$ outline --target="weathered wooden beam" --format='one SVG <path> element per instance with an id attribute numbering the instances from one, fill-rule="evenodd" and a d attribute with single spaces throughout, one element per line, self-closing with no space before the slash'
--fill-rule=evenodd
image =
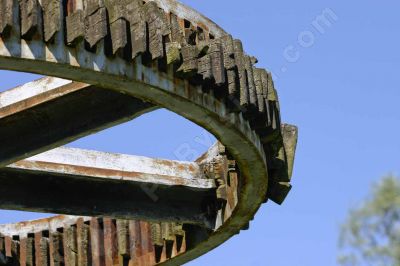
<path id="1" fill-rule="evenodd" d="M 154 108 L 152 105 L 135 98 L 113 91 L 81 83 L 55 78 L 44 78 L 10 90 L 0 94 L 0 140 L 2 144 L 0 150 L 0 167 L 65 144 L 77 139 L 130 120 Z"/>
<path id="2" fill-rule="evenodd" d="M 196 163 L 154 159 L 144 157 L 91 151 L 69 148 L 59 148 L 10 165 L 0 169 L 0 208 L 9 209 L 77 215 L 106 216 L 124 219 L 137 219 L 161 221 L 174 221 L 211 226 L 207 212 L 208 206 L 215 201 L 215 180 L 207 179 L 200 166 Z"/>
<path id="3" fill-rule="evenodd" d="M 59 175 L 66 175 L 79 176 L 107 181 L 114 181 L 121 182 L 125 181 L 159 185 L 174 186 L 184 186 L 191 187 L 195 189 L 209 189 L 215 187 L 212 181 L 207 179 L 197 163 L 160 159 L 155 159 L 147 157 L 123 154 L 119 154 L 65 147 L 60 147 L 9 165 L 3 168 L 8 169 L 19 169 L 25 171 L 32 171 L 53 173 Z"/>

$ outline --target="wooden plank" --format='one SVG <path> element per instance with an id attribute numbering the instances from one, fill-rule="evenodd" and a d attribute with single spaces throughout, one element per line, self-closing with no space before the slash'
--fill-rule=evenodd
<path id="1" fill-rule="evenodd" d="M 7 264 L 11 266 L 15 266 L 20 265 L 20 243 L 19 241 L 13 240 L 11 236 L 6 236 L 5 239 L 6 250 Z"/>
<path id="2" fill-rule="evenodd" d="M 264 97 L 263 92 L 262 72 L 262 70 L 261 69 L 253 68 L 254 80 L 255 85 L 256 89 L 257 102 L 258 110 L 261 113 L 265 113 L 265 108 L 266 106 Z"/>
<path id="3" fill-rule="evenodd" d="M 92 48 L 97 45 L 100 41 L 104 39 L 108 33 L 107 16 L 107 11 L 105 7 L 101 7 L 92 13 L 88 13 L 90 12 L 86 10 L 85 21 L 85 39 L 88 43 L 90 48 Z"/>
<path id="4" fill-rule="evenodd" d="M 199 52 L 196 46 L 194 45 L 185 45 L 187 46 L 183 46 L 181 50 L 183 62 L 179 69 L 177 70 L 177 74 L 178 74 L 184 77 L 190 77 L 197 73 L 198 71 L 198 56 Z"/>
<path id="5" fill-rule="evenodd" d="M 262 88 L 263 92 L 262 93 L 263 95 L 265 106 L 266 117 L 267 121 L 266 120 L 267 126 L 268 127 L 270 127 L 272 124 L 272 118 L 268 98 L 268 82 L 269 78 L 268 74 L 266 70 L 262 69 L 261 72 L 261 77 L 263 89 Z"/>
<path id="6" fill-rule="evenodd" d="M 64 245 L 63 250 L 64 248 L 65 264 L 68 265 L 77 265 L 78 260 L 77 256 L 78 252 L 77 235 L 77 230 L 76 226 L 68 226 L 64 228 L 64 234 L 63 239 L 64 241 Z"/>
<path id="7" fill-rule="evenodd" d="M 249 102 L 253 109 L 258 109 L 257 102 L 257 96 L 255 83 L 254 79 L 253 66 L 250 56 L 246 55 L 245 55 L 244 59 L 245 63 L 245 67 L 247 76 L 247 81 L 249 93 Z"/>
<path id="8" fill-rule="evenodd" d="M 146 52 L 147 50 L 147 30 L 144 10 L 143 9 L 143 0 L 132 0 L 126 6 L 126 13 L 125 18 L 130 22 L 131 35 L 132 59 L 134 59 L 138 56 Z"/>
<path id="9" fill-rule="evenodd" d="M 20 257 L 21 265 L 30 266 L 34 266 L 35 260 L 34 261 L 35 256 L 34 251 L 34 238 L 32 237 L 29 237 L 21 239 L 20 245 L 21 247 L 20 253 Z"/>
<path id="10" fill-rule="evenodd" d="M 117 220 L 117 234 L 118 248 L 119 254 L 122 258 L 122 259 L 131 257 L 130 256 L 130 252 L 129 245 L 130 245 L 129 238 L 129 221 L 127 220 Z"/>
<path id="11" fill-rule="evenodd" d="M 90 234 L 90 226 L 86 224 L 85 223 L 82 217 L 77 222 L 77 238 L 78 260 L 78 266 L 90 266 L 92 265 L 91 261 Z"/>
<path id="12" fill-rule="evenodd" d="M 140 223 L 139 221 L 131 220 L 129 223 L 130 243 L 130 256 L 131 258 L 129 262 L 129 266 L 136 266 L 143 265 L 145 264 L 141 264 L 141 262 L 143 251 L 141 236 L 141 230 Z"/>
<path id="13" fill-rule="evenodd" d="M 155 159 L 136 156 L 90 151 L 68 148 L 59 148 L 13 164 L 0 169 L 0 208 L 78 215 L 95 215 L 117 217 L 124 219 L 136 218 L 141 219 L 184 221 L 197 224 L 207 224 L 209 219 L 204 209 L 207 202 L 213 201 L 215 185 L 213 181 L 205 178 L 200 166 L 195 163 Z M 21 191 L 22 186 L 30 189 Z"/>
<path id="14" fill-rule="evenodd" d="M 50 248 L 49 246 L 50 252 L 50 265 L 53 266 L 60 266 L 64 265 L 64 257 L 63 238 L 63 234 L 57 231 L 50 233 Z"/>
<path id="15" fill-rule="evenodd" d="M 85 11 L 86 16 L 88 16 L 92 15 L 97 12 L 97 11 L 105 6 L 105 1 L 103 0 L 86 0 Z M 75 1 L 77 0 L 73 0 Z"/>
<path id="16" fill-rule="evenodd" d="M 180 25 L 178 18 L 176 15 L 171 13 L 170 15 L 171 39 L 172 42 L 176 42 L 180 44 L 184 44 L 185 43 L 184 32 Z"/>
<path id="17" fill-rule="evenodd" d="M 143 249 L 142 260 L 143 265 L 155 265 L 156 263 L 155 258 L 155 246 L 152 240 L 152 236 L 151 227 L 150 222 L 140 221 L 140 225 L 141 233 L 140 231 L 141 237 L 141 245 Z"/>
<path id="18" fill-rule="evenodd" d="M 42 0 L 43 17 L 44 37 L 44 41 L 47 42 L 52 42 L 56 33 L 61 30 L 61 1 L 59 0 Z"/>
<path id="19" fill-rule="evenodd" d="M 176 64 L 180 63 L 181 59 L 181 52 L 180 54 L 181 45 L 177 42 L 170 42 L 166 44 L 166 50 L 167 64 L 169 65 Z"/>
<path id="20" fill-rule="evenodd" d="M 209 48 L 209 52 L 211 60 L 212 70 L 212 74 L 214 78 L 216 85 L 221 85 L 225 84 L 226 79 L 225 74 L 224 61 L 224 57 L 222 44 L 218 41 L 212 41 L 210 44 Z"/>
<path id="21" fill-rule="evenodd" d="M 33 39 L 33 38 L 42 34 L 42 29 L 41 8 L 38 0 L 19 0 L 20 5 L 21 27 L 21 37 L 29 41 Z"/>
<path id="22" fill-rule="evenodd" d="M 211 57 L 209 54 L 207 54 L 202 57 L 198 59 L 198 74 L 202 76 L 203 80 L 211 80 L 213 77 L 213 71 Z"/>
<path id="23" fill-rule="evenodd" d="M 112 54 L 118 54 L 122 57 L 126 57 L 124 53 L 130 40 L 128 40 L 128 23 L 126 13 L 126 6 L 129 5 L 128 1 L 114 0 L 108 0 L 105 2 L 108 12 L 108 19 L 110 26 L 110 31 L 112 46 Z M 130 54 L 126 59 L 132 56 Z"/>
<path id="24" fill-rule="evenodd" d="M 83 10 L 77 10 L 72 12 L 71 12 L 67 15 L 66 20 L 66 35 L 67 45 L 73 46 L 77 44 L 80 41 L 84 39 L 85 33 L 84 14 Z"/>
<path id="25" fill-rule="evenodd" d="M 122 53 L 126 47 L 128 43 L 127 28 L 127 22 L 125 19 L 121 18 L 110 24 L 110 28 L 112 44 L 112 52 L 113 54 Z"/>
<path id="26" fill-rule="evenodd" d="M 224 61 L 224 65 L 227 70 L 230 70 L 235 68 L 236 67 L 235 56 L 235 51 L 234 44 L 232 36 L 227 34 L 220 38 L 221 44 L 223 45 Z"/>
<path id="27" fill-rule="evenodd" d="M 234 40 L 235 60 L 237 66 L 239 83 L 240 85 L 240 104 L 242 107 L 246 107 L 250 104 L 249 93 L 246 74 L 245 61 L 242 42 L 239 40 Z"/>
<path id="28" fill-rule="evenodd" d="M 157 185 L 172 186 L 183 186 L 190 187 L 194 189 L 210 189 L 214 188 L 213 182 L 207 179 L 204 175 L 199 165 L 192 162 L 185 162 L 170 160 L 148 158 L 148 157 L 111 153 L 79 149 L 74 148 L 60 147 L 52 150 L 6 166 L 4 170 L 44 173 L 70 177 L 79 176 L 84 179 L 119 182 L 123 182 L 148 183 Z"/>
<path id="29" fill-rule="evenodd" d="M 7 37 L 11 31 L 11 29 L 15 23 L 14 20 L 13 14 L 14 6 L 16 2 L 15 0 L 2 0 L 0 4 L 0 18 L 1 16 L 0 23 L 0 36 L 5 37 Z"/>
<path id="30" fill-rule="evenodd" d="M 149 51 L 152 56 L 152 60 L 164 57 L 164 46 L 163 42 L 164 36 L 170 35 L 171 31 L 169 27 L 169 23 L 167 22 L 165 12 L 161 11 L 155 2 L 152 1 L 145 3 L 144 7 L 146 19 L 148 25 L 149 45 Z"/>
<path id="31" fill-rule="evenodd" d="M 104 221 L 104 236 L 105 258 L 105 265 L 108 266 L 119 265 L 119 262 L 118 249 L 117 234 L 115 220 L 109 218 L 105 218 Z"/>
<path id="32" fill-rule="evenodd" d="M 3 144 L 0 153 L 0 167 L 58 146 L 68 143 L 81 137 L 86 136 L 101 130 L 130 120 L 147 111 L 152 110 L 151 105 L 135 98 L 110 90 L 103 89 L 82 83 L 54 78 L 43 78 L 0 94 L 0 139 Z"/>
<path id="33" fill-rule="evenodd" d="M 5 238 L 0 233 L 0 265 L 6 265 L 7 262 L 6 251 Z"/>
<path id="34" fill-rule="evenodd" d="M 105 260 L 104 239 L 104 230 L 102 220 L 101 218 L 97 218 L 93 217 L 95 218 L 91 218 L 90 225 L 91 234 L 90 232 L 91 242 L 91 246 L 92 260 L 93 266 L 104 266 L 105 264 Z"/>

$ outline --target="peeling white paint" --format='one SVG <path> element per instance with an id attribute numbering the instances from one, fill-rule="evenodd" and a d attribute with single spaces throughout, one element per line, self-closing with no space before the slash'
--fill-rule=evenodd
<path id="1" fill-rule="evenodd" d="M 121 154 L 117 154 L 72 148 L 61 147 L 32 157 L 22 161 L 6 166 L 10 168 L 67 175 L 84 176 L 89 178 L 127 181 L 172 186 L 181 185 L 201 189 L 210 189 L 215 187 L 215 181 L 204 178 L 204 174 L 197 163 L 157 159 L 139 156 Z M 83 169 L 78 167 L 85 167 Z"/>
<path id="2" fill-rule="evenodd" d="M 14 104 L 14 103 L 22 101 L 32 97 L 52 90 L 68 84 L 72 84 L 72 81 L 58 78 L 50 77 L 46 77 L 22 85 L 6 91 L 1 93 L 0 94 L 0 108 Z"/>
<path id="3" fill-rule="evenodd" d="M 51 233 L 56 232 L 58 228 L 63 228 L 72 225 L 76 224 L 78 218 L 82 218 L 85 222 L 91 219 L 90 217 L 63 216 L 55 216 L 55 217 L 37 220 L 32 221 L 28 221 L 17 223 L 0 225 L 0 235 L 11 236 L 19 236 L 22 238 L 26 238 L 28 234 L 41 232 L 47 230 Z"/>

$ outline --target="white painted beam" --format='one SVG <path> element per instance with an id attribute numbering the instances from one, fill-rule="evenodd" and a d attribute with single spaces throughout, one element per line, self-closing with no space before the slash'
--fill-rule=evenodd
<path id="1" fill-rule="evenodd" d="M 89 85 L 84 85 L 83 83 L 75 82 L 68 80 L 52 77 L 46 77 L 30 82 L 24 84 L 0 93 L 0 108 L 8 106 L 27 99 L 59 88 L 74 83 L 78 85 L 79 83 L 83 88 L 83 86 L 87 87 Z"/>
<path id="2" fill-rule="evenodd" d="M 113 180 L 120 181 L 128 181 L 142 183 L 149 183 L 157 185 L 177 186 L 184 186 L 203 189 L 210 189 L 215 188 L 214 180 L 206 179 L 198 164 L 193 162 L 184 162 L 171 160 L 157 159 L 139 156 L 111 153 L 73 148 L 61 147 L 49 151 L 15 163 L 8 166 L 6 168 L 30 171 L 51 173 L 57 175 L 63 175 L 80 176 L 91 179 Z"/>

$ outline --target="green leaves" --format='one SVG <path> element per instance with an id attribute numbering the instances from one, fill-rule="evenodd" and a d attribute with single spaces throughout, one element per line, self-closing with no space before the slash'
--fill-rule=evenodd
<path id="1" fill-rule="evenodd" d="M 391 265 L 396 266 L 400 266 L 400 180 L 393 176 L 386 176 L 378 183 L 373 186 L 371 194 L 362 205 L 357 208 L 350 210 L 347 220 L 342 226 L 339 241 L 339 246 L 342 252 L 338 257 L 338 263 L 341 265 L 363 265 L 386 266 Z"/>

